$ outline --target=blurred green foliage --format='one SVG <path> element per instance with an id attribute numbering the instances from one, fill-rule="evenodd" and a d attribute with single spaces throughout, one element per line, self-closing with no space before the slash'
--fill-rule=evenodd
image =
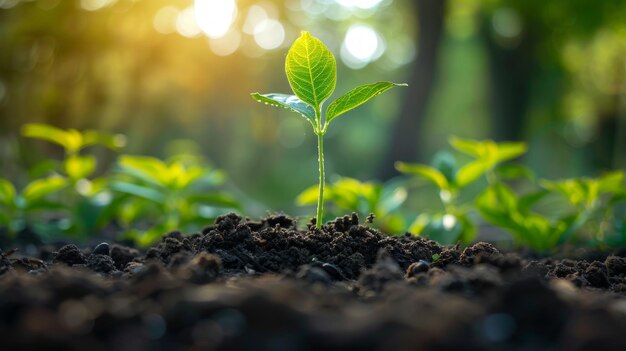
<path id="1" fill-rule="evenodd" d="M 73 233 L 72 214 L 60 208 L 41 211 L 20 209 L 15 202 L 33 182 L 50 177 L 65 179 L 66 187 L 44 196 L 45 203 L 106 203 L 116 198 L 102 179 L 110 177 L 118 156 L 105 147 L 92 147 L 67 156 L 66 147 L 20 139 L 22 125 L 33 122 L 54 125 L 73 135 L 72 128 L 112 135 L 122 132 L 129 137 L 125 152 L 170 161 L 162 146 L 182 137 L 199 143 L 199 153 L 230 174 L 227 189 L 236 183 L 250 198 L 261 201 L 249 215 L 258 216 L 271 208 L 302 216 L 310 210 L 293 206 L 293 197 L 316 180 L 314 142 L 306 133 L 306 120 L 285 118 L 283 111 L 270 112 L 253 107 L 246 94 L 262 86 L 275 91 L 287 90 L 281 60 L 288 46 L 304 28 L 319 37 L 339 56 L 337 68 L 344 79 L 337 88 L 343 91 L 366 76 L 381 76 L 403 82 L 416 67 L 417 47 L 427 38 L 417 30 L 418 6 L 428 1 L 396 0 L 366 1 L 374 7 L 358 6 L 359 2 L 327 0 L 236 0 L 237 12 L 228 33 L 222 38 L 209 37 L 193 26 L 193 0 L 0 0 L 0 160 L 3 210 L 0 220 L 26 218 L 11 225 L 16 230 L 28 223 L 55 224 L 47 233 Z M 626 2 L 619 0 L 576 1 L 566 0 L 443 0 L 446 9 L 434 84 L 421 128 L 412 132 L 426 156 L 445 148 L 448 134 L 477 139 L 511 140 L 500 133 L 500 125 L 514 125 L 517 114 L 523 121 L 515 136 L 529 145 L 520 165 L 505 164 L 494 167 L 497 184 L 482 204 L 505 201 L 513 191 L 518 202 L 548 190 L 535 178 L 564 178 L 587 179 L 612 169 L 626 170 Z M 360 122 L 326 133 L 327 150 L 336 150 L 326 164 L 327 172 L 357 179 L 375 179 L 385 148 L 394 142 L 389 133 L 402 106 L 413 98 L 394 91 L 359 109 Z M 624 204 L 606 193 L 570 241 L 591 237 L 593 225 L 599 225 L 601 240 L 618 244 L 626 235 Z M 410 195 L 400 211 L 408 224 L 420 213 L 440 217 L 430 223 L 440 228 L 449 223 L 437 186 L 415 186 L 416 180 L 409 180 Z M 584 209 L 583 202 L 574 205 L 553 187 L 532 206 L 512 206 L 507 211 L 540 214 L 551 220 L 549 227 L 559 228 L 558 219 Z M 467 154 L 438 153 L 432 163 L 452 188 L 458 167 L 477 160 Z M 372 55 L 361 61 L 350 55 L 349 37 L 372 28 L 376 38 L 358 42 L 377 45 Z M 458 207 L 473 207 L 475 199 L 491 185 L 482 176 L 459 191 Z M 278 21 L 284 31 L 282 43 L 272 49 L 262 48 L 257 41 L 264 28 L 275 28 Z M 84 228 L 102 228 L 106 216 L 86 205 L 79 216 L 90 219 Z M 467 220 L 482 226 L 481 213 L 468 209 Z M 580 194 L 587 185 L 568 185 L 569 192 Z M 602 213 L 609 209 L 613 212 L 606 221 Z M 410 162 L 427 162 L 423 159 L 406 159 Z M 459 235 L 445 235 L 449 242 Z M 338 118 L 336 124 L 351 123 Z M 475 171 L 487 166 L 476 164 Z"/>
<path id="2" fill-rule="evenodd" d="M 599 178 L 577 178 L 557 181 L 541 180 L 537 181 L 533 173 L 525 167 L 517 164 L 502 164 L 526 153 L 526 145 L 522 143 L 497 143 L 491 140 L 479 141 L 450 137 L 449 142 L 454 149 L 471 157 L 465 164 L 458 166 L 455 157 L 447 152 L 438 154 L 432 165 L 397 163 L 396 167 L 403 173 L 419 177 L 435 185 L 438 189 L 443 211 L 419 214 L 408 230 L 415 235 L 424 235 L 441 243 L 450 244 L 458 242 L 468 244 L 476 239 L 477 228 L 480 218 L 494 226 L 511 234 L 516 245 L 540 251 L 547 251 L 564 244 L 621 245 L 625 244 L 622 228 L 625 216 L 617 214 L 614 207 L 626 199 L 626 187 L 624 183 L 624 172 L 620 171 L 609 173 Z M 547 197 L 564 197 L 570 207 L 559 211 L 549 210 L 542 213 L 535 210 L 536 204 Z M 532 190 L 520 196 L 507 182 L 517 182 L 525 180 Z M 484 182 L 468 196 L 461 198 L 461 192 L 474 182 L 484 177 Z"/>
<path id="3" fill-rule="evenodd" d="M 118 152 L 124 145 L 126 137 L 90 130 L 82 132 L 74 129 L 66 130 L 43 124 L 26 124 L 22 129 L 23 136 L 57 144 L 63 148 L 65 157 L 59 162 L 45 160 L 34 166 L 36 176 L 19 193 L 12 182 L 6 179 L 0 179 L 0 229 L 4 229 L 11 239 L 28 230 L 45 241 L 66 234 L 83 240 L 93 236 L 112 235 L 134 241 L 141 245 L 147 245 L 169 231 L 178 229 L 186 231 L 197 231 L 219 215 L 231 210 L 241 210 L 239 203 L 230 195 L 222 191 L 226 178 L 224 173 L 209 166 L 201 156 L 194 152 L 193 144 L 185 143 L 182 150 L 174 150 L 174 154 L 165 161 L 153 157 L 143 156 L 120 155 L 114 170 L 104 170 L 97 174 L 98 158 L 91 154 L 85 154 L 86 148 L 99 144 Z"/>

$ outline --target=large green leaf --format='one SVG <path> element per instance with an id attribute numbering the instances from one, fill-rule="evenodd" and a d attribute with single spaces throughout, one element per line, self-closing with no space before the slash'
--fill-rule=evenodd
<path id="1" fill-rule="evenodd" d="M 336 64 L 334 56 L 324 44 L 318 39 L 310 35 L 310 33 L 303 31 L 300 37 L 294 42 L 287 55 L 285 67 L 287 77 L 291 87 L 297 97 L 303 101 L 317 109 L 319 109 L 325 100 L 331 95 L 335 88 L 336 82 Z"/>
<path id="2" fill-rule="evenodd" d="M 312 107 L 297 97 L 297 96 L 285 94 L 278 94 L 272 93 L 268 94 L 252 93 L 251 95 L 254 100 L 273 106 L 289 109 L 301 115 L 314 125 L 315 117 L 315 112 Z"/>
<path id="3" fill-rule="evenodd" d="M 399 171 L 406 174 L 418 175 L 430 181 L 436 185 L 439 189 L 444 190 L 450 190 L 450 185 L 445 175 L 438 170 L 432 167 L 424 165 L 418 164 L 412 164 L 401 162 L 395 162 L 395 168 Z"/>
<path id="4" fill-rule="evenodd" d="M 5 179 L 0 179 L 0 204 L 2 204 L 11 207 L 13 206 L 15 199 L 16 191 L 12 183 Z"/>
<path id="5" fill-rule="evenodd" d="M 364 85 L 353 89 L 330 104 L 326 113 L 326 119 L 328 123 L 340 115 L 361 105 L 378 95 L 396 86 L 408 86 L 405 84 L 399 84 L 388 82 L 378 82 L 372 84 Z"/>

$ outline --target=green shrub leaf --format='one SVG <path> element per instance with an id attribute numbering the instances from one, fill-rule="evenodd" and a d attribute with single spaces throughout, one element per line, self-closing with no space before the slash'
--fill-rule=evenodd
<path id="1" fill-rule="evenodd" d="M 12 183 L 5 179 L 0 179 L 0 203 L 7 206 L 12 207 L 15 201 L 16 191 Z"/>
<path id="2" fill-rule="evenodd" d="M 70 184 L 67 179 L 59 176 L 52 176 L 47 178 L 35 180 L 27 185 L 22 194 L 22 196 L 27 206 L 31 205 L 35 202 L 41 200 L 47 196 L 60 190 L 61 190 Z"/>
<path id="3" fill-rule="evenodd" d="M 301 115 L 314 125 L 315 117 L 315 111 L 311 106 L 299 99 L 297 96 L 285 94 L 278 94 L 272 93 L 268 94 L 252 93 L 251 95 L 253 99 L 261 103 L 268 104 L 272 106 L 287 108 Z"/>
<path id="4" fill-rule="evenodd" d="M 94 172 L 96 165 L 96 160 L 94 156 L 84 156 L 72 155 L 65 160 L 64 165 L 65 171 L 70 178 L 74 180 L 77 180 L 88 177 L 90 175 Z"/>
<path id="5" fill-rule="evenodd" d="M 334 56 L 324 44 L 318 39 L 310 35 L 310 33 L 303 31 L 300 37 L 294 42 L 287 55 L 285 67 L 287 77 L 291 87 L 297 97 L 318 110 L 325 100 L 331 95 L 335 88 L 336 82 L 336 64 Z"/>
<path id="6" fill-rule="evenodd" d="M 27 124 L 22 127 L 22 136 L 48 141 L 60 145 L 65 149 L 67 153 L 75 153 L 79 151 L 82 146 L 83 142 L 82 134 L 76 130 L 71 129 L 66 131 L 46 124 L 34 123 Z"/>
<path id="7" fill-rule="evenodd" d="M 450 190 L 450 185 L 445 175 L 438 170 L 432 167 L 424 165 L 416 164 L 412 164 L 401 162 L 396 162 L 395 167 L 400 172 L 407 174 L 417 175 L 422 177 L 430 181 L 436 185 L 439 189 L 444 190 Z"/>
<path id="8" fill-rule="evenodd" d="M 340 115 L 353 109 L 363 104 L 378 95 L 396 86 L 408 86 L 405 84 L 399 84 L 388 82 L 378 82 L 372 84 L 364 85 L 353 89 L 330 104 L 327 110 L 326 117 L 326 121 L 329 122 Z"/>

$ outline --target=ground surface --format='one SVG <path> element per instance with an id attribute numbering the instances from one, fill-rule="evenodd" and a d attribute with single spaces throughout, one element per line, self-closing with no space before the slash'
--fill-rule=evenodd
<path id="1" fill-rule="evenodd" d="M 585 260 L 557 259 L 535 260 L 515 254 L 503 254 L 489 244 L 479 243 L 464 249 L 440 246 L 431 241 L 412 237 L 388 237 L 359 223 L 355 215 L 333 221 L 321 231 L 296 231 L 293 220 L 279 215 L 255 223 L 230 214 L 219 219 L 200 234 L 186 236 L 172 232 L 147 251 L 105 244 L 84 251 L 70 244 L 51 252 L 43 247 L 39 258 L 20 257 L 18 253 L 0 252 L 0 349 L 10 350 L 272 350 L 626 350 L 626 258 L 616 255 L 597 255 Z"/>

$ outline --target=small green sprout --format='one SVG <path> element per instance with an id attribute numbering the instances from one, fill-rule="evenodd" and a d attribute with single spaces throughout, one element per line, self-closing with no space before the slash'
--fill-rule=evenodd
<path id="1" fill-rule="evenodd" d="M 331 103 L 323 115 L 322 108 L 323 104 L 332 94 L 336 85 L 336 64 L 334 56 L 322 42 L 304 30 L 301 35 L 294 43 L 287 54 L 285 68 L 288 81 L 295 95 L 279 94 L 272 93 L 268 94 L 252 93 L 252 98 L 259 102 L 278 107 L 286 108 L 303 116 L 311 125 L 318 138 L 319 181 L 317 205 L 316 227 L 321 228 L 323 220 L 324 187 L 325 181 L 323 147 L 323 137 L 326 133 L 331 121 L 343 114 L 365 103 L 375 96 L 384 92 L 396 86 L 406 86 L 406 84 L 399 84 L 388 82 L 381 82 L 360 86 L 355 88 Z"/>

